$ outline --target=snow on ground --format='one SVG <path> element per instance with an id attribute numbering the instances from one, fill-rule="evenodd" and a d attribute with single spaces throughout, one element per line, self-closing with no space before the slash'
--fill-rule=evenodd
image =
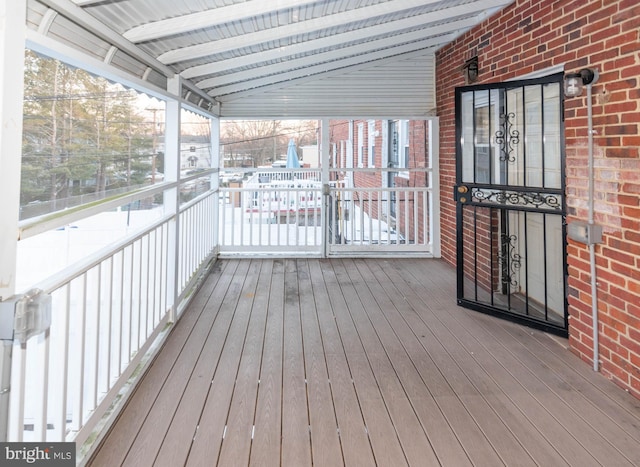
<path id="1" fill-rule="evenodd" d="M 17 254 L 16 289 L 20 294 L 65 268 L 108 245 L 123 239 L 161 217 L 164 211 L 162 207 L 146 210 L 121 210 L 101 213 L 55 230 L 50 231 L 19 241 Z"/>

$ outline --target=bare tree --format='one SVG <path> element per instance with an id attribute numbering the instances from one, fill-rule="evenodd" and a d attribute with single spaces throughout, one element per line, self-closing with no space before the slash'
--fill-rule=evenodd
<path id="1" fill-rule="evenodd" d="M 224 147 L 224 156 L 231 166 L 242 164 L 245 160 L 250 160 L 252 166 L 258 166 L 265 165 L 286 156 L 287 148 L 290 139 L 294 139 L 298 146 L 314 144 L 317 140 L 316 130 L 317 122 L 313 120 L 293 120 L 289 121 L 273 120 L 233 120 L 224 122 L 221 126 L 221 143 Z"/>

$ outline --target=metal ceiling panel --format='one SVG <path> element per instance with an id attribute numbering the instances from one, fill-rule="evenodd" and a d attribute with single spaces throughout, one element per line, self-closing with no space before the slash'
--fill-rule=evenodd
<path id="1" fill-rule="evenodd" d="M 226 118 L 244 118 L 247 114 L 257 118 L 318 118 L 322 117 L 367 118 L 408 118 L 433 116 L 435 112 L 434 80 L 435 76 L 435 50 L 425 50 L 357 66 L 337 70 L 283 83 L 269 85 L 255 89 L 227 95 L 221 98 L 220 116 Z"/>
<path id="2" fill-rule="evenodd" d="M 233 108 L 234 115 L 252 106 L 241 104 L 242 98 L 254 103 L 252 112 L 269 113 L 278 108 L 291 108 L 291 101 L 278 89 L 293 92 L 310 107 L 319 106 L 317 113 L 324 115 L 327 110 L 314 94 L 303 99 L 301 92 L 315 92 L 317 86 L 347 84 L 336 76 L 348 77 L 349 97 L 344 89 L 334 89 L 333 95 L 342 96 L 342 103 L 383 95 L 389 89 L 384 87 L 405 70 L 407 58 L 422 53 L 428 55 L 514 0 L 144 0 L 29 0 L 28 25 L 42 34 L 83 51 L 139 78 L 146 79 L 151 76 L 156 84 L 176 74 L 182 75 L 185 93 L 198 94 L 207 106 Z M 367 83 L 367 90 L 378 84 L 377 92 L 358 93 L 355 85 L 351 86 L 354 77 L 366 79 L 374 69 L 376 79 Z M 376 103 L 360 102 L 356 108 L 370 107 Z M 385 113 L 391 104 L 378 100 Z M 404 104 L 401 95 L 396 93 L 398 107 Z M 428 58 L 416 61 L 428 68 Z M 271 105 L 266 102 L 267 97 L 281 102 Z M 434 89 L 431 81 L 423 89 Z M 429 105 L 430 96 L 421 104 Z M 303 113 L 314 113 L 309 107 Z M 257 101 L 264 109 L 256 109 Z"/>

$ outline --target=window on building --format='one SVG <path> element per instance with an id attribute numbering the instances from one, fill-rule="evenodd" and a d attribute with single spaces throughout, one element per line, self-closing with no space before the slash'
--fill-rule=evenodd
<path id="1" fill-rule="evenodd" d="M 357 165 L 359 168 L 363 168 L 363 163 L 364 141 L 364 123 L 358 123 L 357 128 Z"/>
<path id="2" fill-rule="evenodd" d="M 401 168 L 410 168 L 409 157 L 409 151 L 410 147 L 409 136 L 409 120 L 401 120 L 399 123 L 399 143 L 398 166 Z M 397 175 L 409 178 L 409 172 L 401 172 Z"/>
<path id="3" fill-rule="evenodd" d="M 332 143 L 332 167 L 337 167 L 337 147 L 336 143 Z"/>
<path id="4" fill-rule="evenodd" d="M 375 120 L 368 120 L 368 129 L 367 133 L 368 139 L 368 167 L 372 168 L 375 167 L 375 137 L 376 139 Z"/>

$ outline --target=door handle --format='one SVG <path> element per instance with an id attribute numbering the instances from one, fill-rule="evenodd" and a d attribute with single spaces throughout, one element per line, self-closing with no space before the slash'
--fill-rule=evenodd
<path id="1" fill-rule="evenodd" d="M 457 202 L 462 203 L 466 203 L 468 200 L 468 195 L 469 189 L 467 186 L 463 185 L 459 185 L 454 187 L 454 200 Z"/>

